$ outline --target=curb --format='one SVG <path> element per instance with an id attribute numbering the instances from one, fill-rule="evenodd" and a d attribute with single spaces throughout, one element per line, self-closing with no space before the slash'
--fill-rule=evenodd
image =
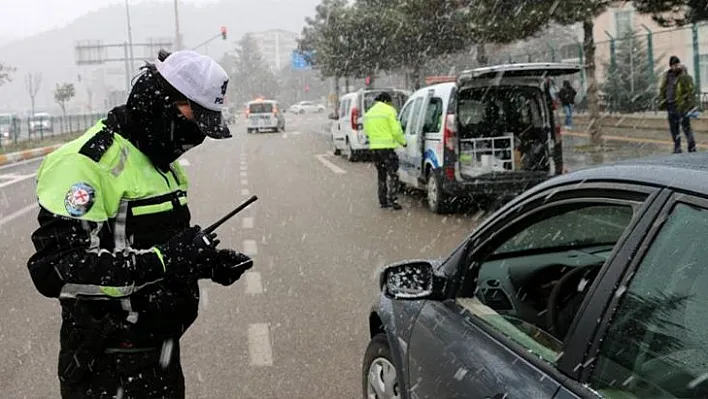
<path id="1" fill-rule="evenodd" d="M 608 141 L 628 142 L 633 143 L 645 143 L 669 146 L 672 147 L 674 142 L 667 140 L 660 140 L 641 136 L 631 137 L 611 135 L 602 134 L 603 140 Z M 591 138 L 589 133 L 563 131 L 561 136 L 568 136 L 580 138 Z M 703 149 L 708 149 L 708 144 L 697 142 L 696 147 Z"/>
<path id="2" fill-rule="evenodd" d="M 52 152 L 60 147 L 65 144 L 60 144 L 51 146 L 38 148 L 27 150 L 6 154 L 0 154 L 0 166 L 2 166 L 42 157 L 43 157 Z"/>

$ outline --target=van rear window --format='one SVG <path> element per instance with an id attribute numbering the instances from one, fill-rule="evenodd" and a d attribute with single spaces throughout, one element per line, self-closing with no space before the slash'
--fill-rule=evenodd
<path id="1" fill-rule="evenodd" d="M 532 131 L 537 132 L 542 130 L 544 125 L 544 116 L 542 94 L 538 88 L 512 87 L 486 87 L 464 90 L 459 93 L 457 111 L 461 138 L 470 138 L 502 136 L 509 133 L 517 135 Z"/>
<path id="2" fill-rule="evenodd" d="M 395 109 L 399 112 L 409 97 L 404 93 L 396 91 L 387 91 L 393 98 L 393 105 Z M 375 104 L 375 99 L 378 95 L 385 91 L 369 91 L 364 93 L 364 112 L 366 112 Z"/>
<path id="3" fill-rule="evenodd" d="M 257 103 L 253 104 L 249 104 L 249 113 L 272 113 L 273 111 L 273 104 L 271 103 Z"/>

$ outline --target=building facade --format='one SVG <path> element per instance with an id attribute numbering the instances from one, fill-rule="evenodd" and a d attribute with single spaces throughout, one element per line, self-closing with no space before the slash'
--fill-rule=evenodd
<path id="1" fill-rule="evenodd" d="M 290 65 L 291 55 L 292 51 L 297 49 L 297 42 L 299 34 L 283 30 L 269 30 L 261 32 L 250 33 L 257 45 L 264 59 L 273 71 L 278 71 Z"/>

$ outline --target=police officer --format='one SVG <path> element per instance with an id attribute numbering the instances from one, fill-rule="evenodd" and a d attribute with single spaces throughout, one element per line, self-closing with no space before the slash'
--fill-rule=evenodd
<path id="1" fill-rule="evenodd" d="M 190 227 L 190 214 L 187 204 L 188 178 L 176 159 L 187 150 L 202 143 L 207 136 L 217 140 L 232 137 L 221 121 L 221 108 L 229 79 L 223 68 L 210 58 L 191 51 L 179 51 L 171 54 L 162 52 L 157 64 L 147 64 L 133 86 L 126 104 L 116 108 L 83 135 L 47 156 L 38 172 L 37 193 L 40 209 L 38 219 L 40 227 L 31 236 L 37 252 L 28 261 L 29 272 L 38 291 L 45 296 L 59 299 L 62 309 L 58 370 L 62 398 L 181 398 L 185 396 L 184 379 L 180 362 L 180 338 L 197 318 L 199 296 L 198 279 L 209 279 L 226 286 L 233 284 L 254 263 L 246 256 L 231 249 L 217 249 L 215 235 L 205 235 L 198 226 Z"/>
<path id="2" fill-rule="evenodd" d="M 396 197 L 399 182 L 397 172 L 399 165 L 399 160 L 394 150 L 399 146 L 407 146 L 401 126 L 397 119 L 397 112 L 392 103 L 392 96 L 384 91 L 375 98 L 375 103 L 364 116 L 363 126 L 365 134 L 368 138 L 373 161 L 377 170 L 378 188 L 378 197 L 381 208 L 391 208 L 397 210 L 402 208 L 398 203 Z M 391 180 L 389 186 L 387 178 Z"/>

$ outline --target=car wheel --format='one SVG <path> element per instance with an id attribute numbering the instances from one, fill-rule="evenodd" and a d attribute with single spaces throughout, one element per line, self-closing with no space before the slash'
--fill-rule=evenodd
<path id="1" fill-rule="evenodd" d="M 299 113 L 301 115 L 305 114 L 305 110 L 303 109 L 304 110 L 300 110 Z"/>
<path id="2" fill-rule="evenodd" d="M 347 152 L 346 157 L 349 162 L 356 162 L 357 160 L 357 156 L 356 151 L 352 149 L 350 142 L 347 139 Z"/>
<path id="3" fill-rule="evenodd" d="M 325 112 L 324 111 L 324 110 L 325 109 L 321 108 L 316 112 L 321 113 Z"/>
<path id="4" fill-rule="evenodd" d="M 339 156 L 341 154 L 341 150 L 336 147 L 336 143 L 333 135 L 332 138 L 333 153 L 335 156 Z"/>
<path id="5" fill-rule="evenodd" d="M 428 208 L 433 212 L 440 214 L 447 212 L 448 208 L 448 200 L 446 194 L 443 192 L 441 178 L 436 174 L 431 172 L 428 178 L 426 186 Z"/>
<path id="6" fill-rule="evenodd" d="M 363 397 L 366 399 L 397 399 L 401 397 L 400 393 L 401 389 L 397 374 L 397 371 L 393 363 L 389 345 L 385 334 L 377 334 L 371 340 L 366 350 L 362 370 L 362 375 Z"/>

